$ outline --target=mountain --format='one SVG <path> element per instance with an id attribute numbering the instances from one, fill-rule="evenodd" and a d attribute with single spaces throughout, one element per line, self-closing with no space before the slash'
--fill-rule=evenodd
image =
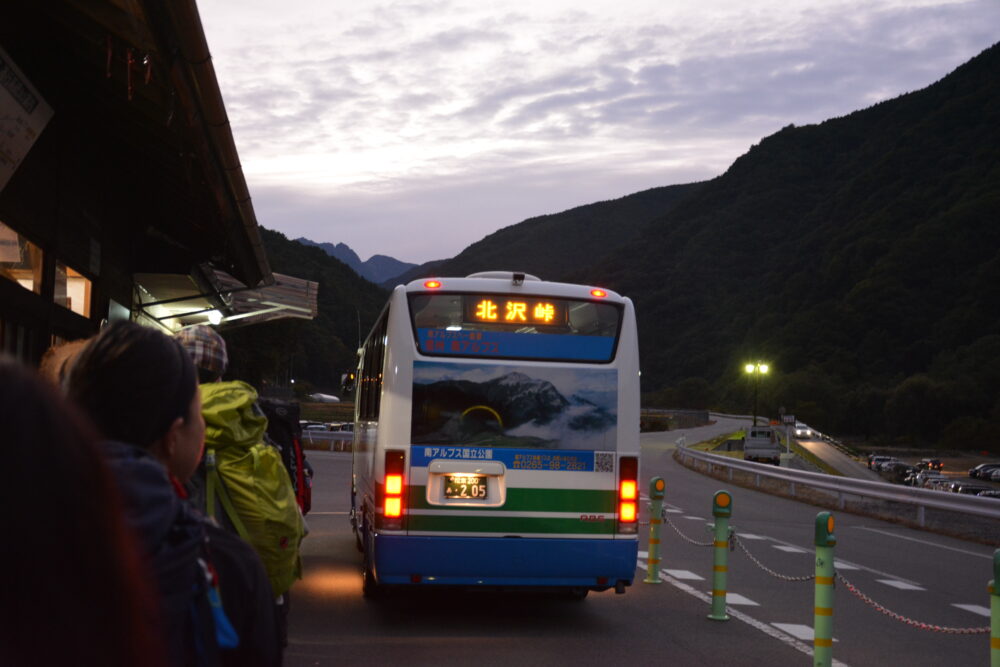
<path id="1" fill-rule="evenodd" d="M 678 407 L 696 393 L 704 404 L 748 411 L 754 389 L 741 370 L 746 361 L 768 360 L 776 373 L 760 380 L 761 407 L 772 416 L 781 408 L 824 430 L 1000 449 L 995 433 L 1000 426 L 1000 76 L 1000 45 L 995 45 L 932 86 L 817 125 L 785 128 L 755 145 L 722 175 L 700 186 L 596 266 L 581 266 L 571 277 L 582 282 L 607 285 L 635 299 L 639 322 L 644 391 Z"/>
<path id="2" fill-rule="evenodd" d="M 676 204 L 703 187 L 697 183 L 659 187 L 611 200 L 581 206 L 559 213 L 531 218 L 517 224 L 503 228 L 466 248 L 454 258 L 434 261 L 416 268 L 399 277 L 399 282 L 430 276 L 462 276 L 484 270 L 517 270 L 536 275 L 545 280 L 560 280 L 584 266 L 588 266 L 614 255 L 618 250 L 637 237 L 645 224 L 670 212 Z"/>
<path id="3" fill-rule="evenodd" d="M 318 247 L 327 254 L 336 258 L 351 268 L 357 273 L 375 284 L 381 284 L 391 280 L 417 266 L 416 264 L 406 263 L 389 256 L 377 254 L 362 262 L 359 256 L 347 245 L 343 243 L 334 244 L 326 242 L 317 242 L 301 237 L 294 240 L 304 245 Z"/>

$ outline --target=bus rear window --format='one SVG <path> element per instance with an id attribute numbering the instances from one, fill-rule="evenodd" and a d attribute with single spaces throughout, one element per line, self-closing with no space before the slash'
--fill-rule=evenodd
<path id="1" fill-rule="evenodd" d="M 418 347 L 421 353 L 432 356 L 527 359 L 558 361 L 609 362 L 614 358 L 621 321 L 622 307 L 618 304 L 581 300 L 519 295 L 434 293 L 409 295 L 411 319 Z"/>

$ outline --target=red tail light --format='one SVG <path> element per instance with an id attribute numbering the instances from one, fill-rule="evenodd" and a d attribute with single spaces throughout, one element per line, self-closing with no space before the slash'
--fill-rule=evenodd
<path id="1" fill-rule="evenodd" d="M 387 450 L 385 456 L 385 480 L 383 492 L 383 517 L 382 528 L 390 530 L 398 530 L 402 528 L 403 503 L 403 496 L 405 488 L 405 453 L 400 450 Z"/>
<path id="2" fill-rule="evenodd" d="M 637 533 L 638 520 L 638 459 L 634 457 L 622 457 L 619 461 L 618 506 L 618 533 Z"/>

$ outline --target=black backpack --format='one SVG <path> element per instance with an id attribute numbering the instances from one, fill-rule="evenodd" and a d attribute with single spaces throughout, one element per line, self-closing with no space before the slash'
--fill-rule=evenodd
<path id="1" fill-rule="evenodd" d="M 267 438 L 279 449 L 284 464 L 289 473 L 302 514 L 306 515 L 311 510 L 311 494 L 313 470 L 306 459 L 301 441 L 300 408 L 298 402 L 272 398 L 259 397 L 257 404 L 268 419 Z"/>

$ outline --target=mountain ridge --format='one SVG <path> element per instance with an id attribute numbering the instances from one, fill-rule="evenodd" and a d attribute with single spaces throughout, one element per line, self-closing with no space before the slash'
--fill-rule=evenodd
<path id="1" fill-rule="evenodd" d="M 388 255 L 380 254 L 373 255 L 363 262 L 355 251 L 344 243 L 317 242 L 305 237 L 300 237 L 293 240 L 307 246 L 318 247 L 327 254 L 339 260 L 351 268 L 360 275 L 376 285 L 392 280 L 396 277 L 416 267 L 416 264 L 404 262 Z"/>

